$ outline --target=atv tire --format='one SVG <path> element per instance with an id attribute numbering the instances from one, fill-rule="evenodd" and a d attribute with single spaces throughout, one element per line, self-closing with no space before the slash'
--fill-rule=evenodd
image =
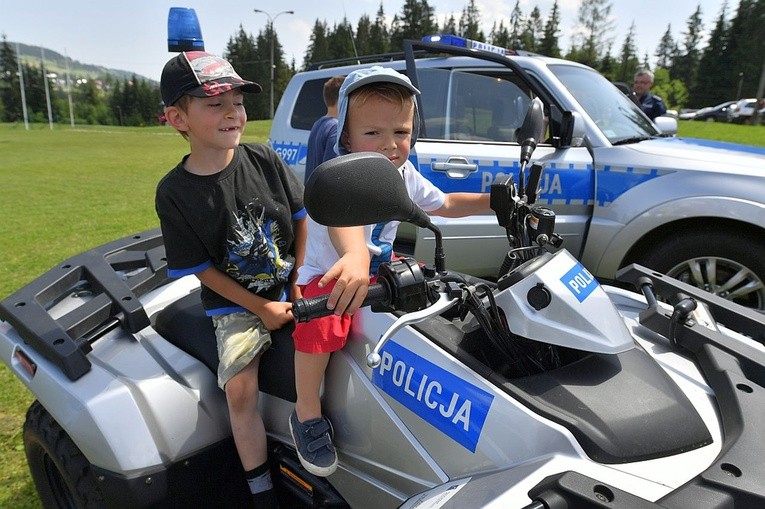
<path id="1" fill-rule="evenodd" d="M 103 498 L 89 462 L 63 429 L 39 402 L 34 401 L 27 412 L 23 430 L 23 438 L 28 465 L 40 499 L 45 508 L 62 508 L 95 509 L 105 507 Z"/>
<path id="2" fill-rule="evenodd" d="M 649 252 L 638 259 L 637 263 L 747 307 L 765 312 L 765 262 L 761 254 L 765 251 L 765 242 L 754 238 L 744 238 L 734 232 L 692 230 L 655 243 Z"/>

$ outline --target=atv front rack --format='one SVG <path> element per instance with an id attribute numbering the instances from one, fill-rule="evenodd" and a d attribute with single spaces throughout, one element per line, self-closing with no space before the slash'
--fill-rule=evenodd
<path id="1" fill-rule="evenodd" d="M 86 355 L 91 349 L 90 344 L 106 331 L 120 325 L 133 334 L 151 324 L 140 302 L 141 296 L 167 281 L 165 251 L 161 233 L 158 228 L 111 242 L 68 259 L 0 302 L 0 319 L 9 322 L 29 346 L 60 368 L 70 380 L 76 380 L 89 371 L 91 364 Z M 52 315 L 52 308 L 66 298 L 87 296 L 78 307 Z"/>

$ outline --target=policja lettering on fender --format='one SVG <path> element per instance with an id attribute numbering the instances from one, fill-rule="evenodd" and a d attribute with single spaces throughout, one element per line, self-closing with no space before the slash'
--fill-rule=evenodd
<path id="1" fill-rule="evenodd" d="M 389 341 L 381 352 L 381 365 L 373 371 L 372 380 L 375 385 L 404 406 L 457 442 L 474 452 L 490 407 L 493 400 L 493 395 L 404 348 L 393 341 Z"/>
<path id="2" fill-rule="evenodd" d="M 387 353 L 383 353 L 380 368 L 380 374 L 384 376 L 386 371 L 390 370 L 392 365 L 391 379 L 394 385 L 403 389 L 404 393 L 420 402 L 424 402 L 427 407 L 433 410 L 437 409 L 443 417 L 450 419 L 453 424 L 457 425 L 461 424 L 466 432 L 469 428 L 471 401 L 466 399 L 460 404 L 460 410 L 454 415 L 458 400 L 462 399 L 458 393 L 453 393 L 448 408 L 443 403 L 439 404 L 439 400 L 443 400 L 441 384 L 437 381 L 428 379 L 428 375 L 422 375 L 417 382 L 416 392 L 412 389 L 414 370 L 414 366 L 407 366 L 402 360 L 393 361 L 393 357 Z"/>

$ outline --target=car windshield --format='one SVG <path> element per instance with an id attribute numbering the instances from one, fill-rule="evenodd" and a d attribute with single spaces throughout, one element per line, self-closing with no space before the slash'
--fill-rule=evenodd
<path id="1" fill-rule="evenodd" d="M 591 69 L 575 66 L 561 64 L 550 66 L 550 70 L 555 74 L 577 100 L 587 114 L 596 124 L 611 143 L 615 144 L 644 139 L 660 135 L 659 131 L 649 119 L 642 114 L 638 106 L 615 86 L 599 73 Z"/>

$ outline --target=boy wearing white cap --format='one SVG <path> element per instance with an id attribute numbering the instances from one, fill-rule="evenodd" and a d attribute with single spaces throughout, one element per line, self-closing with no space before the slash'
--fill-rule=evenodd
<path id="1" fill-rule="evenodd" d="M 328 307 L 335 310 L 333 315 L 297 324 L 294 332 L 297 403 L 290 419 L 290 426 L 301 462 L 305 468 L 316 475 L 329 476 L 337 467 L 337 456 L 333 445 L 331 424 L 321 411 L 320 388 L 330 355 L 345 345 L 353 314 L 364 300 L 370 280 L 380 263 L 390 260 L 398 222 L 347 228 L 329 228 L 318 224 L 309 218 L 306 254 L 303 265 L 299 267 L 297 282 L 306 298 L 329 293 Z M 389 68 L 374 66 L 349 73 L 340 89 L 338 107 L 338 138 L 335 150 L 339 154 L 368 151 L 381 153 L 395 164 L 405 182 L 410 198 L 425 211 L 444 217 L 459 217 L 490 212 L 489 194 L 473 193 L 443 193 L 417 171 L 408 159 L 419 130 L 419 118 L 415 96 L 420 93 L 407 77 Z"/>

